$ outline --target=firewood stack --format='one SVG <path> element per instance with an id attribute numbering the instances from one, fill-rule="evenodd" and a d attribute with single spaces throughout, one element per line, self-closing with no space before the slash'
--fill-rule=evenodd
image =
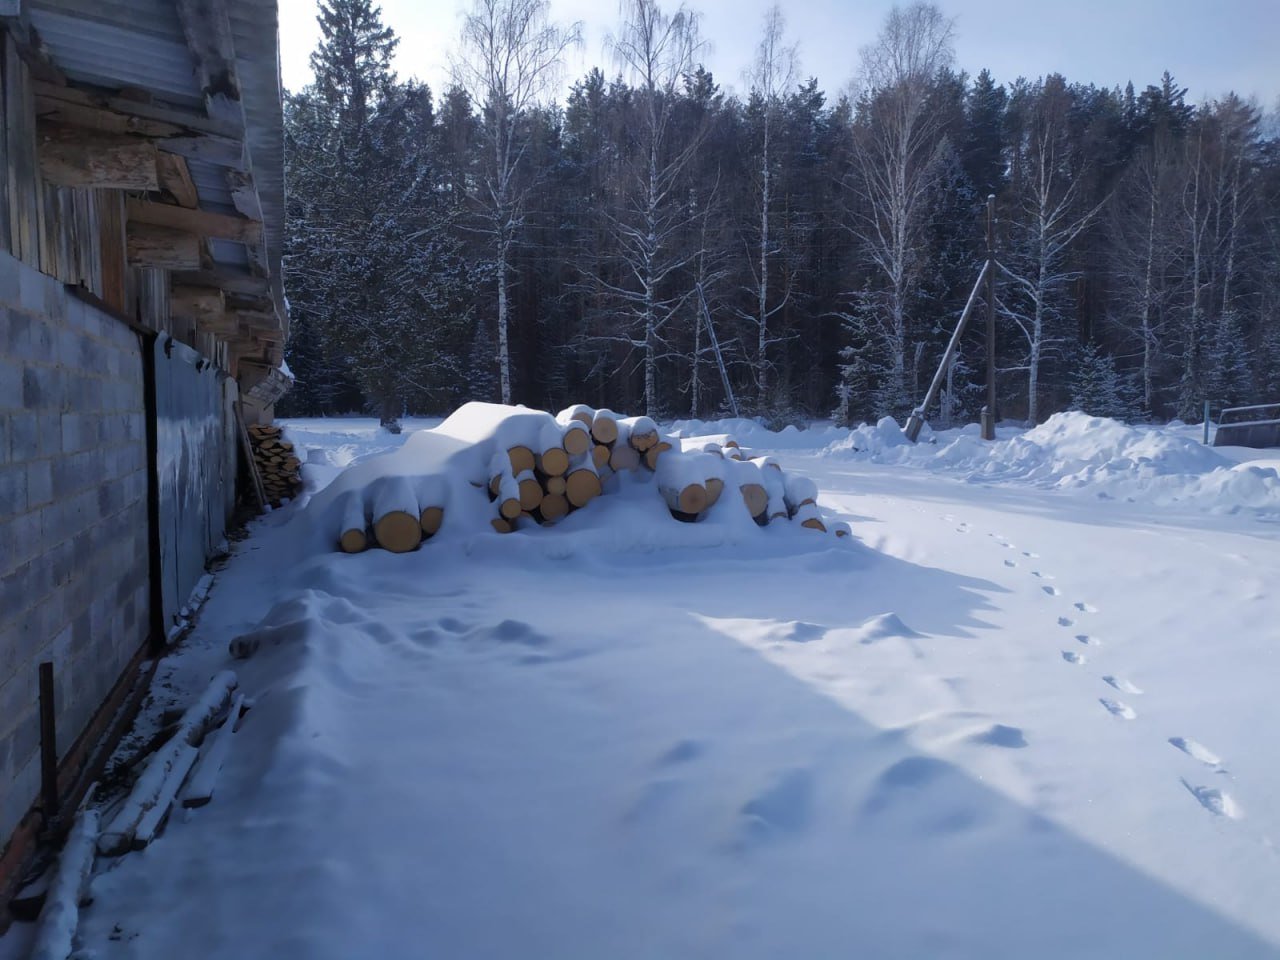
<path id="1" fill-rule="evenodd" d="M 506 534 L 525 526 L 553 524 L 607 492 L 620 491 L 619 473 L 649 480 L 674 519 L 692 524 L 715 510 L 744 509 L 759 527 L 781 522 L 842 537 L 850 534 L 847 524 L 827 525 L 816 503 L 817 486 L 806 478 L 788 474 L 770 457 L 749 458 L 735 441 L 702 444 L 663 436 L 654 420 L 576 405 L 555 415 L 525 408 L 471 402 L 434 430 L 415 433 L 401 450 L 354 466 L 318 498 L 325 539 L 348 554 L 376 546 L 396 553 L 414 550 L 454 516 L 460 529 L 491 529 Z"/>
<path id="2" fill-rule="evenodd" d="M 281 427 L 272 425 L 255 425 L 248 428 L 255 463 L 262 482 L 267 502 L 273 507 L 279 507 L 284 499 L 296 497 L 301 489 L 300 460 L 295 454 L 293 444 L 283 439 Z"/>

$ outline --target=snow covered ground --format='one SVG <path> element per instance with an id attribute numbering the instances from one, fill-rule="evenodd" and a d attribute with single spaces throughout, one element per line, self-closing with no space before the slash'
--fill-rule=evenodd
<path id="1" fill-rule="evenodd" d="M 685 436 L 729 433 L 817 481 L 827 515 L 850 521 L 858 542 L 788 528 L 702 530 L 641 509 L 637 497 L 603 497 L 556 528 L 426 544 L 418 553 L 300 556 L 296 504 L 261 519 L 223 572 L 187 648 L 163 666 L 166 689 L 187 697 L 227 663 L 228 640 L 258 630 L 264 648 L 237 670 L 253 703 L 211 805 L 179 814 L 151 848 L 99 866 L 81 934 L 98 957 L 803 958 L 1280 957 L 1280 768 L 1275 754 L 1280 666 L 1280 476 L 1257 451 L 1205 450 L 1190 429 L 1135 430 L 1070 415 L 987 446 L 961 430 L 906 448 L 886 425 L 853 433 L 820 428 L 771 434 L 749 424 L 677 424 Z M 368 421 L 296 421 L 285 426 L 297 446 L 319 448 L 305 472 L 312 486 L 329 482 L 341 466 L 400 443 Z"/>

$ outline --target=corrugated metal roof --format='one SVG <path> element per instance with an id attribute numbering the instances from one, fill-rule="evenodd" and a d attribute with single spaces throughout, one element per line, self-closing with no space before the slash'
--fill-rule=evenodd
<path id="1" fill-rule="evenodd" d="M 175 105 L 189 107 L 202 105 L 203 99 L 195 75 L 195 64 L 179 27 L 176 37 L 163 37 L 150 30 L 142 31 L 127 26 L 105 23 L 42 5 L 32 4 L 31 21 L 56 63 L 72 80 L 112 89 L 126 87 L 143 89 Z"/>

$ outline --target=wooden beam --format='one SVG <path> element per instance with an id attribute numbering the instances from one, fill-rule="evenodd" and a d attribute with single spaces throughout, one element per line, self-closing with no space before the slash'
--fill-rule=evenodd
<path id="1" fill-rule="evenodd" d="M 236 170 L 246 170 L 248 165 L 243 141 L 235 139 L 205 134 L 175 137 L 160 141 L 158 145 L 163 150 L 191 159 L 203 161 L 218 166 Z"/>
<path id="2" fill-rule="evenodd" d="M 194 287 L 175 284 L 172 288 L 170 298 L 170 308 L 173 315 L 195 319 L 220 318 L 225 314 L 225 295 L 221 289 L 206 287 Z"/>
<path id="3" fill-rule="evenodd" d="M 70 187 L 149 191 L 158 189 L 156 150 L 152 143 L 141 138 L 89 131 L 42 123 L 38 129 L 38 138 L 41 175 L 45 181 L 58 186 Z"/>
<path id="4" fill-rule="evenodd" d="M 168 227 L 135 222 L 129 222 L 126 231 L 126 241 L 128 261 L 131 266 L 160 268 L 170 270 L 192 270 L 201 268 L 203 264 L 201 237 L 193 233 Z"/>
<path id="5" fill-rule="evenodd" d="M 175 126 L 190 134 L 203 134 L 226 140 L 240 141 L 245 133 L 242 125 L 208 117 L 199 112 L 110 94 L 95 94 L 76 87 L 36 81 L 34 85 L 35 94 L 41 102 L 56 101 L 113 112 L 141 122 L 153 122 Z M 168 135 L 176 135 L 171 131 Z"/>
<path id="6" fill-rule="evenodd" d="M 99 106 L 53 98 L 49 96 L 37 94 L 35 99 L 37 115 L 43 120 L 80 128 L 114 134 L 132 134 L 149 137 L 174 137 L 184 134 L 184 128 L 175 124 L 146 119 L 121 113 Z"/>
<path id="7" fill-rule="evenodd" d="M 226 267 L 215 267 L 214 269 L 199 271 L 187 271 L 175 273 L 172 278 L 174 283 L 193 286 L 220 287 L 225 293 L 249 297 L 270 297 L 271 288 L 269 279 L 235 271 Z"/>
<path id="8" fill-rule="evenodd" d="M 126 203 L 126 215 L 130 223 L 142 223 L 186 231 L 204 237 L 220 239 L 249 244 L 262 243 L 262 223 L 245 218 L 197 209 L 189 209 L 170 204 L 155 203 L 130 197 Z"/>
<path id="9" fill-rule="evenodd" d="M 157 151 L 157 170 L 160 187 L 172 196 L 177 205 L 190 209 L 197 208 L 199 199 L 197 191 L 191 176 L 187 162 L 183 157 L 162 151 Z"/>

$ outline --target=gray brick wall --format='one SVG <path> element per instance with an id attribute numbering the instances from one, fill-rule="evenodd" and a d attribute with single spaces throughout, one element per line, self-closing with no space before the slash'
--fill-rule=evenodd
<path id="1" fill-rule="evenodd" d="M 61 284 L 0 252 L 0 848 L 36 796 L 39 786 L 38 663 L 51 659 L 55 665 L 58 741 L 64 755 L 98 708 L 147 634 L 148 586 L 144 388 L 141 349 L 136 335 L 116 320 L 69 296 Z"/>

